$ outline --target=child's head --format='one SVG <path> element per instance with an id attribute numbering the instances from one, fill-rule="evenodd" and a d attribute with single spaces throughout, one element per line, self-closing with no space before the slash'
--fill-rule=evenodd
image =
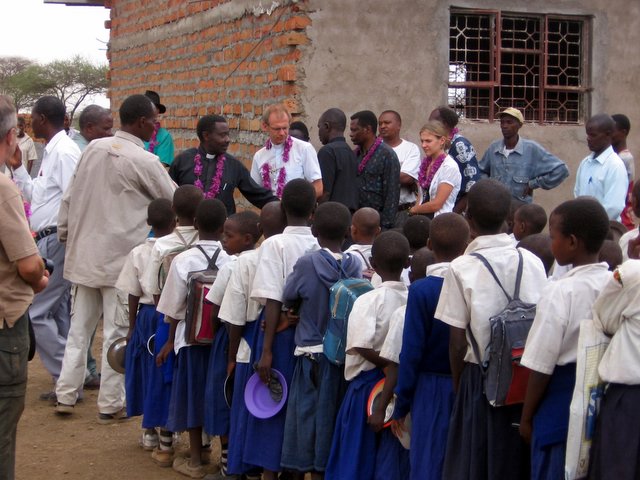
<path id="1" fill-rule="evenodd" d="M 582 264 L 581 260 L 586 256 L 597 256 L 609 230 L 609 221 L 607 213 L 599 202 L 591 197 L 581 197 L 562 203 L 552 212 L 549 223 L 549 230 L 552 242 L 551 248 L 557 262 L 561 265 L 574 264 Z"/>
<path id="2" fill-rule="evenodd" d="M 630 120 L 626 115 L 622 114 L 615 114 L 610 117 L 614 120 L 614 125 L 612 137 L 612 144 L 614 148 L 625 143 L 630 130 Z"/>
<path id="3" fill-rule="evenodd" d="M 147 223 L 152 229 L 156 238 L 169 234 L 174 230 L 176 223 L 175 215 L 172 208 L 172 204 L 170 200 L 163 198 L 152 200 L 148 207 Z"/>
<path id="4" fill-rule="evenodd" d="M 434 253 L 438 262 L 449 262 L 463 254 L 469 242 L 470 232 L 469 225 L 461 215 L 450 212 L 436 216 L 431 223 L 431 228 L 429 240 L 429 246 Z"/>
<path id="5" fill-rule="evenodd" d="M 282 207 L 288 219 L 288 224 L 292 220 L 302 221 L 310 218 L 316 205 L 316 193 L 314 188 L 311 183 L 303 179 L 299 178 L 290 181 L 284 186 L 282 197 Z"/>
<path id="6" fill-rule="evenodd" d="M 541 233 L 546 225 L 547 221 L 547 216 L 544 208 L 539 205 L 531 203 L 533 204 L 525 204 L 518 208 L 514 214 L 513 229 L 514 238 L 519 241 L 530 235 L 534 234 Z"/>
<path id="7" fill-rule="evenodd" d="M 609 271 L 614 271 L 623 261 L 623 256 L 622 251 L 618 242 L 611 240 L 605 240 L 600 250 L 599 255 L 599 261 L 607 263 Z"/>
<path id="8" fill-rule="evenodd" d="M 319 205 L 314 214 L 312 226 L 312 232 L 318 239 L 322 248 L 325 242 L 336 242 L 341 245 L 348 233 L 351 222 L 351 215 L 348 208 L 342 204 L 337 202 L 327 202 Z"/>
<path id="9" fill-rule="evenodd" d="M 517 247 L 525 249 L 537 256 L 542 261 L 546 273 L 548 276 L 552 266 L 553 266 L 554 258 L 551 248 L 551 239 L 548 234 L 538 233 L 527 236 L 518 243 Z"/>
<path id="10" fill-rule="evenodd" d="M 632 190 L 632 208 L 635 215 L 640 218 L 640 180 L 637 180 L 634 184 Z"/>
<path id="11" fill-rule="evenodd" d="M 508 216 L 511 204 L 511 195 L 509 191 L 503 184 L 496 180 L 492 179 L 482 179 L 475 183 L 470 189 L 467 197 L 468 201 L 466 216 L 471 228 L 477 236 L 482 235 L 491 235 L 500 233 L 504 223 Z"/>
<path id="12" fill-rule="evenodd" d="M 223 229 L 222 244 L 227 254 L 234 255 L 247 250 L 252 250 L 260 237 L 260 232 L 258 227 L 259 221 L 258 213 L 248 210 L 231 215 L 225 222 Z"/>
<path id="13" fill-rule="evenodd" d="M 505 233 L 510 234 L 514 233 L 515 214 L 518 209 L 524 205 L 526 205 L 526 202 L 512 197 L 510 205 L 509 213 L 506 220 L 504 228 L 506 226 Z"/>
<path id="14" fill-rule="evenodd" d="M 353 215 L 351 229 L 351 236 L 355 244 L 368 245 L 373 244 L 374 239 L 378 236 L 381 230 L 380 223 L 380 215 L 378 211 L 369 207 L 364 207 L 357 210 Z"/>
<path id="15" fill-rule="evenodd" d="M 180 225 L 193 225 L 193 221 L 196 215 L 196 211 L 199 205 L 204 200 L 204 195 L 202 191 L 193 185 L 182 185 L 175 190 L 173 198 L 172 206 L 176 216 L 178 217 Z"/>
<path id="16" fill-rule="evenodd" d="M 409 279 L 411 283 L 423 278 L 426 277 L 426 270 L 429 265 L 436 263 L 435 255 L 429 248 L 424 247 L 415 251 L 411 257 L 410 262 Z"/>
<path id="17" fill-rule="evenodd" d="M 412 252 L 427 246 L 429 235 L 431 220 L 427 217 L 423 215 L 415 215 L 408 218 L 402 228 L 402 232 L 409 242 L 410 247 Z"/>
<path id="18" fill-rule="evenodd" d="M 266 203 L 261 210 L 260 215 L 259 228 L 265 239 L 277 234 L 281 234 L 286 226 L 286 217 L 283 211 L 280 200 Z"/>
<path id="19" fill-rule="evenodd" d="M 607 240 L 612 240 L 619 243 L 620 238 L 629 230 L 622 223 L 614 220 L 610 220 L 609 229 L 607 236 Z"/>
<path id="20" fill-rule="evenodd" d="M 226 209 L 224 205 L 220 200 L 214 199 L 204 199 L 198 206 L 195 213 L 195 226 L 199 233 L 200 240 L 218 240 L 222 237 L 223 226 L 226 220 Z"/>
<path id="21" fill-rule="evenodd" d="M 380 234 L 373 242 L 371 253 L 372 253 L 371 262 L 372 266 L 375 270 L 384 280 L 389 279 L 399 280 L 402 270 L 408 266 L 409 252 L 410 247 L 407 239 L 402 234 L 392 231 L 388 231 Z"/>

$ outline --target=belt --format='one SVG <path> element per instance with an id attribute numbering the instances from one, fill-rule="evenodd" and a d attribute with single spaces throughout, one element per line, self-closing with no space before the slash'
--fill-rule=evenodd
<path id="1" fill-rule="evenodd" d="M 408 210 L 414 206 L 415 206 L 415 202 L 411 202 L 413 203 L 406 203 L 398 206 L 397 211 L 400 212 L 407 210 Z"/>
<path id="2" fill-rule="evenodd" d="M 37 233 L 35 237 L 36 242 L 48 236 L 56 233 L 57 231 L 57 226 L 51 226 L 45 228 L 38 232 Z"/>

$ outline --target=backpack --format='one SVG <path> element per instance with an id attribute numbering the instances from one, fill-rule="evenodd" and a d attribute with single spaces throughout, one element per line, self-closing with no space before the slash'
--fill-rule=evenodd
<path id="1" fill-rule="evenodd" d="M 363 278 L 370 281 L 375 273 L 375 271 L 372 267 L 370 263 L 366 258 L 364 254 L 358 250 L 352 250 L 355 252 L 361 257 L 365 265 L 365 270 L 364 268 L 362 272 Z"/>
<path id="2" fill-rule="evenodd" d="M 207 269 L 190 272 L 187 277 L 187 300 L 185 320 L 186 325 L 185 332 L 185 339 L 188 344 L 212 344 L 214 335 L 211 319 L 212 303 L 205 299 L 218 274 L 218 268 L 216 265 L 216 261 L 220 252 L 219 247 L 210 258 L 200 244 L 195 246 L 200 250 L 207 260 Z"/>
<path id="3" fill-rule="evenodd" d="M 323 340 L 323 353 L 331 363 L 339 366 L 344 365 L 346 355 L 345 350 L 346 344 L 348 319 L 354 303 L 359 296 L 374 289 L 368 279 L 352 278 L 348 278 L 340 263 L 339 264 L 342 278 L 332 285 L 330 289 L 329 307 L 330 311 L 330 316 L 327 328 Z"/>
<path id="4" fill-rule="evenodd" d="M 520 363 L 527 337 L 536 313 L 536 304 L 522 302 L 519 297 L 523 266 L 523 258 L 521 253 L 518 249 L 519 260 L 513 297 L 508 294 L 487 259 L 478 253 L 471 254 L 480 260 L 488 270 L 507 298 L 508 303 L 504 309 L 489 319 L 490 325 L 490 339 L 485 352 L 484 358 L 480 356 L 478 345 L 469 327 L 468 330 L 474 352 L 483 373 L 484 381 L 484 392 L 487 399 L 492 406 L 500 406 L 524 403 L 525 395 L 530 371 L 524 367 Z"/>
<path id="5" fill-rule="evenodd" d="M 163 288 L 173 259 L 179 254 L 190 248 L 197 237 L 194 237 L 190 243 L 186 241 L 182 234 L 177 230 L 174 231 L 183 244 L 172 248 L 162 257 L 161 263 L 158 272 L 158 285 L 161 292 Z"/>

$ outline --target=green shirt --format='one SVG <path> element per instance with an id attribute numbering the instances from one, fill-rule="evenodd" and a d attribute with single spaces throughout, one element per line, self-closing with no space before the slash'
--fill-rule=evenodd
<path id="1" fill-rule="evenodd" d="M 156 137 L 157 144 L 154 149 L 153 153 L 159 157 L 161 162 L 166 165 L 171 165 L 174 158 L 174 146 L 172 138 L 169 132 L 165 128 L 159 127 Z M 144 142 L 145 150 L 149 151 L 149 142 Z"/>

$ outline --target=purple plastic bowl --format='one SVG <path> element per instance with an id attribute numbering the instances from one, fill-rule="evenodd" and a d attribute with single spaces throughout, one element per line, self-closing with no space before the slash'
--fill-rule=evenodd
<path id="1" fill-rule="evenodd" d="M 251 414 L 257 418 L 264 419 L 270 418 L 276 415 L 286 403 L 288 391 L 286 381 L 282 373 L 277 370 L 273 369 L 271 371 L 277 376 L 282 386 L 283 392 L 282 398 L 279 403 L 274 401 L 268 388 L 260 379 L 258 373 L 254 373 L 247 382 L 244 393 L 244 398 L 247 409 Z"/>

